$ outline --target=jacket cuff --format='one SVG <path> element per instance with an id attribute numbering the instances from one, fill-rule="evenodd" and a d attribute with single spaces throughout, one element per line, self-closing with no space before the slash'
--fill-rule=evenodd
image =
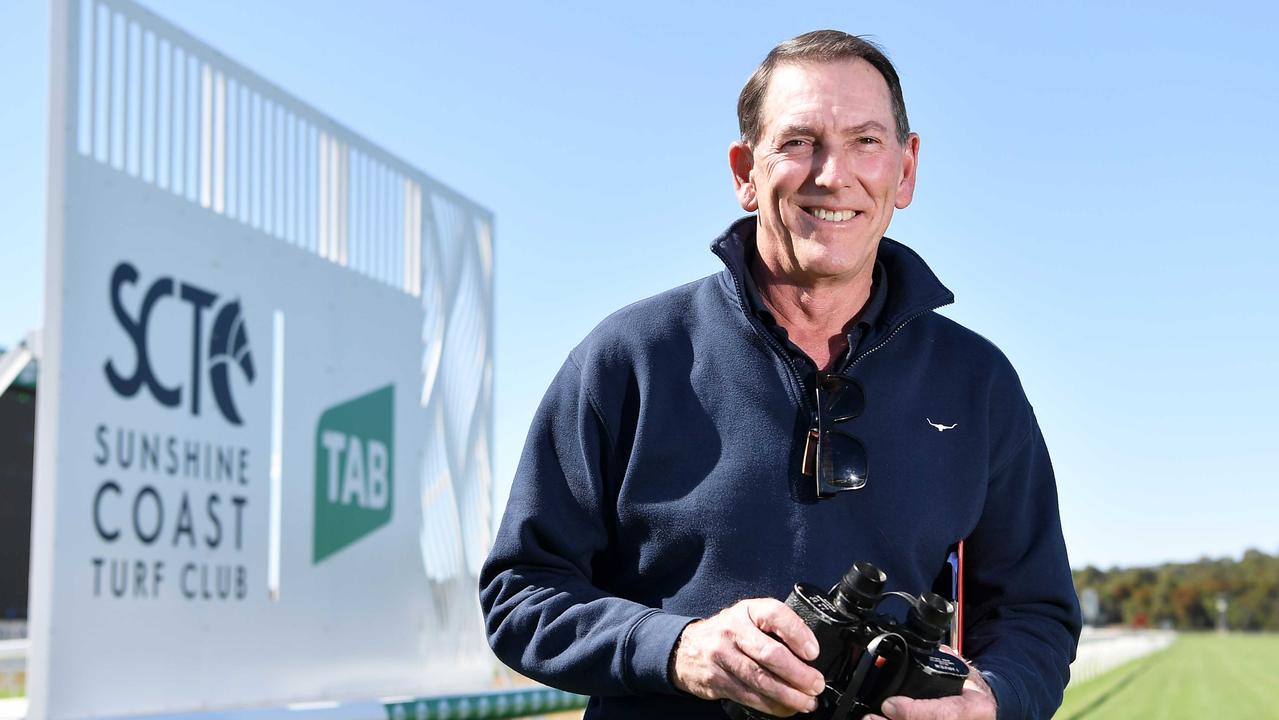
<path id="1" fill-rule="evenodd" d="M 979 669 L 980 674 L 990 688 L 995 698 L 997 710 L 997 720 L 1021 720 L 1025 717 L 1023 703 L 1018 689 L 1004 674 L 984 669 Z"/>
<path id="2" fill-rule="evenodd" d="M 639 694 L 676 692 L 669 674 L 670 655 L 684 627 L 698 618 L 670 614 L 654 610 L 639 619 L 628 634 L 623 648 L 626 671 L 625 683 L 631 692 Z"/>

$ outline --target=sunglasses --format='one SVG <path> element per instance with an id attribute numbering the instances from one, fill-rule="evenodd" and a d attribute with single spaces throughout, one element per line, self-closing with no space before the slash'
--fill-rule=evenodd
<path id="1" fill-rule="evenodd" d="M 806 476 L 815 476 L 818 498 L 829 498 L 841 492 L 858 490 L 865 486 L 868 476 L 868 461 L 866 448 L 859 440 L 837 426 L 860 415 L 865 409 L 865 396 L 861 385 L 853 380 L 834 373 L 819 373 L 816 388 L 817 425 L 809 433 L 806 443 L 802 472 Z"/>

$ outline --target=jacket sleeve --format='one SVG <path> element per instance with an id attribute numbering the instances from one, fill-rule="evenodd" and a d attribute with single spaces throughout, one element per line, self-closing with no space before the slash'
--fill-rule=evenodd
<path id="1" fill-rule="evenodd" d="M 1060 704 L 1076 648 L 1081 622 L 1060 523 L 1055 481 L 1047 450 L 1029 405 L 1020 439 L 993 470 L 980 522 L 965 544 L 967 609 L 965 650 L 996 693 L 999 720 L 1050 718 Z"/>
<path id="2" fill-rule="evenodd" d="M 593 583 L 593 563 L 609 543 L 609 470 L 613 441 L 582 380 L 582 372 L 571 356 L 557 375 L 535 415 L 512 486 L 510 498 L 493 547 L 479 578 L 480 594 L 489 642 L 497 656 L 516 671 L 553 687 L 590 695 L 676 693 L 667 674 L 671 649 L 685 625 L 695 618 L 674 615 L 606 593 Z"/>

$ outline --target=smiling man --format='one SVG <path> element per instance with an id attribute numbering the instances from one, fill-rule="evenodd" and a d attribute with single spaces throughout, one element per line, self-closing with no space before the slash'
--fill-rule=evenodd
<path id="1" fill-rule="evenodd" d="M 1079 632 L 1079 615 L 1060 527 L 1053 473 L 1034 414 L 1007 359 L 984 339 L 934 312 L 954 298 L 916 254 L 884 236 L 894 212 L 912 201 L 920 143 L 910 131 L 898 76 L 883 52 L 863 39 L 829 29 L 798 36 L 774 48 L 748 81 L 737 104 L 741 136 L 728 150 L 737 198 L 748 213 L 711 244 L 726 270 L 623 309 L 607 319 L 570 354 L 536 414 L 480 589 L 491 645 L 505 663 L 547 684 L 592 696 L 587 718 L 723 718 L 725 699 L 777 717 L 814 711 L 825 688 L 814 634 L 782 600 L 798 580 L 829 588 L 859 559 L 883 568 L 891 588 L 916 594 L 950 582 L 947 560 L 962 540 L 966 555 L 962 629 L 971 669 L 961 694 L 939 699 L 889 698 L 878 711 L 892 720 L 1047 718 L 1059 704 Z"/>

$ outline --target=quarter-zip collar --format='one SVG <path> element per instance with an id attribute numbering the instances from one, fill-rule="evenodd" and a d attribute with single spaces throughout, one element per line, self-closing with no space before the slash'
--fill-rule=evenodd
<path id="1" fill-rule="evenodd" d="M 872 325 L 860 343 L 862 349 L 848 360 L 854 363 L 861 356 L 874 349 L 902 325 L 925 312 L 950 304 L 954 301 L 954 294 L 945 287 L 919 255 L 906 246 L 885 236 L 879 243 L 876 262 L 884 268 L 887 291 L 882 307 L 869 318 Z M 754 316 L 748 289 L 749 277 L 749 260 L 755 249 L 756 217 L 752 215 L 738 220 L 712 242 L 711 249 L 725 264 L 722 285 L 736 300 L 739 307 L 753 325 L 759 322 Z"/>

